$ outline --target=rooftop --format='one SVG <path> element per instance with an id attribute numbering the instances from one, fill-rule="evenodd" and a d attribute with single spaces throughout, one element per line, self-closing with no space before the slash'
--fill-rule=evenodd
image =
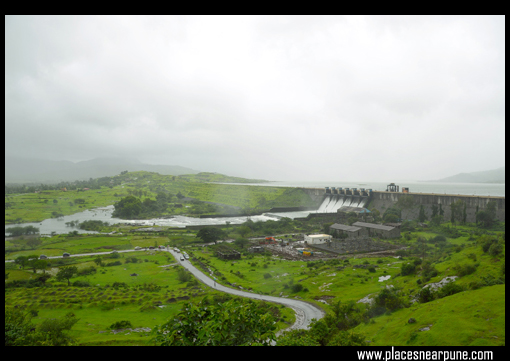
<path id="1" fill-rule="evenodd" d="M 395 227 L 386 226 L 377 224 L 362 222 L 356 222 L 352 224 L 355 226 L 364 227 L 368 228 L 384 230 L 389 231 L 393 230 Z"/>
<path id="2" fill-rule="evenodd" d="M 341 224 L 333 224 L 333 225 L 329 227 L 331 228 L 339 230 L 351 232 L 355 232 L 361 230 L 361 228 L 359 227 L 352 226 Z"/>

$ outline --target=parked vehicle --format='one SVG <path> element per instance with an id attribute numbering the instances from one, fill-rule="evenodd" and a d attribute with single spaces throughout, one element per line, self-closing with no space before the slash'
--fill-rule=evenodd
<path id="1" fill-rule="evenodd" d="M 180 253 L 180 250 L 178 248 L 174 248 L 174 251 L 178 253 Z"/>
<path id="2" fill-rule="evenodd" d="M 113 253 L 118 253 L 118 251 L 114 250 L 110 253 L 115 254 Z"/>
<path id="3" fill-rule="evenodd" d="M 188 254 L 184 254 L 184 258 L 186 259 L 190 259 L 189 258 Z"/>
<path id="4" fill-rule="evenodd" d="M 149 247 L 150 250 L 154 250 L 155 248 L 152 246 Z"/>
<path id="5" fill-rule="evenodd" d="M 180 259 L 182 261 L 186 260 L 184 258 L 184 257 L 181 256 Z"/>
<path id="6" fill-rule="evenodd" d="M 39 259 L 47 259 L 47 256 L 45 255 L 41 255 L 40 254 Z"/>
<path id="7" fill-rule="evenodd" d="M 64 252 L 63 254 L 63 258 L 65 258 L 70 257 L 70 253 Z"/>
<path id="8" fill-rule="evenodd" d="M 141 250 L 141 247 L 137 246 L 133 249 L 137 250 Z"/>

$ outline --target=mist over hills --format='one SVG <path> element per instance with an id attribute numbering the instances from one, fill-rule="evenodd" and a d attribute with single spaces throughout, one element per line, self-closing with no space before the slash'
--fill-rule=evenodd
<path id="1" fill-rule="evenodd" d="M 482 171 L 467 173 L 460 173 L 452 176 L 437 180 L 431 180 L 426 182 L 441 182 L 464 183 L 505 183 L 505 167 L 486 171 Z"/>
<path id="2" fill-rule="evenodd" d="M 143 171 L 156 172 L 163 175 L 172 175 L 195 174 L 199 173 L 199 171 L 181 166 L 144 164 L 136 159 L 119 157 L 107 157 L 78 162 L 64 161 L 54 161 L 29 158 L 9 157 L 5 157 L 5 183 L 27 183 L 31 182 L 52 183 L 57 183 L 63 181 L 88 180 L 90 178 L 95 178 L 116 175 L 123 171 Z"/>

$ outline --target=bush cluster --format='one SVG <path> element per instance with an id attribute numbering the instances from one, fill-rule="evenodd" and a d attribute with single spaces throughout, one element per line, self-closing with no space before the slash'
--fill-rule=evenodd
<path id="1" fill-rule="evenodd" d="M 126 320 L 121 320 L 123 321 L 118 321 L 109 326 L 109 329 L 115 330 L 118 329 L 131 328 L 133 327 L 130 321 Z"/>

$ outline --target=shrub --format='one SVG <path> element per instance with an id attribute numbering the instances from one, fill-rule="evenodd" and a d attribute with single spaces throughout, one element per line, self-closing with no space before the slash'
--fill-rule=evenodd
<path id="1" fill-rule="evenodd" d="M 434 243 L 443 243 L 447 241 L 446 237 L 442 235 L 438 235 L 433 238 L 429 240 L 429 242 Z"/>
<path id="2" fill-rule="evenodd" d="M 487 253 L 492 245 L 498 243 L 497 239 L 489 239 L 482 243 L 482 249 L 484 253 Z M 485 235 L 484 237 L 486 237 Z"/>
<path id="3" fill-rule="evenodd" d="M 292 292 L 295 293 L 299 292 L 303 290 L 303 288 L 302 284 L 297 283 L 297 284 L 292 285 L 291 288 Z"/>
<path id="4" fill-rule="evenodd" d="M 474 265 L 463 265 L 461 266 L 455 266 L 455 268 L 458 272 L 458 276 L 461 277 L 472 274 L 473 273 L 476 271 L 476 266 Z"/>
<path id="5" fill-rule="evenodd" d="M 118 321 L 109 326 L 109 329 L 115 330 L 118 329 L 128 328 L 132 328 L 132 326 L 131 322 L 127 320 L 122 320 L 124 321 Z"/>
<path id="6" fill-rule="evenodd" d="M 462 286 L 459 285 L 454 282 L 449 282 L 441 288 L 438 292 L 438 298 L 442 298 L 448 296 L 461 292 L 464 290 Z"/>
<path id="7" fill-rule="evenodd" d="M 381 307 L 386 309 L 390 311 L 393 311 L 397 309 L 405 307 L 405 303 L 398 293 L 399 291 L 393 288 L 387 289 L 389 288 L 384 288 L 374 299 L 374 307 Z"/>
<path id="8" fill-rule="evenodd" d="M 401 269 L 401 274 L 402 276 L 409 275 L 415 272 L 415 265 L 410 263 L 405 263 L 407 264 L 402 264 Z"/>
<path id="9" fill-rule="evenodd" d="M 115 281 L 112 285 L 111 287 L 116 289 L 119 288 L 128 288 L 130 287 L 126 284 L 128 283 L 123 282 L 119 282 Z"/>
<path id="10" fill-rule="evenodd" d="M 178 271 L 177 277 L 180 282 L 182 283 L 189 282 L 191 279 L 192 278 L 191 273 L 187 272 L 185 269 L 181 268 Z"/>
<path id="11" fill-rule="evenodd" d="M 77 280 L 71 284 L 75 287 L 93 287 L 89 282 Z"/>
<path id="12" fill-rule="evenodd" d="M 501 244 L 497 243 L 493 243 L 490 247 L 488 252 L 491 256 L 495 256 L 503 252 L 503 247 Z"/>
<path id="13" fill-rule="evenodd" d="M 78 275 L 83 276 L 83 275 L 87 275 L 98 272 L 94 266 L 90 266 L 82 269 L 78 271 Z"/>
<path id="14" fill-rule="evenodd" d="M 376 271 L 374 267 L 372 266 L 368 268 L 368 271 L 371 273 L 375 273 Z"/>
<path id="15" fill-rule="evenodd" d="M 268 279 L 272 277 L 270 273 L 266 273 L 262 276 L 266 279 Z"/>
<path id="16" fill-rule="evenodd" d="M 434 292 L 429 288 L 431 287 L 423 287 L 417 295 L 418 301 L 421 303 L 426 303 L 432 301 L 434 298 Z"/>
<path id="17" fill-rule="evenodd" d="M 383 262 L 383 260 L 382 259 L 378 259 L 377 262 L 378 264 L 382 264 Z"/>
<path id="18" fill-rule="evenodd" d="M 119 261 L 114 261 L 116 262 L 110 262 L 105 265 L 106 266 L 108 267 L 113 266 L 121 265 L 123 264 Z"/>
<path id="19" fill-rule="evenodd" d="M 476 255 L 473 253 L 471 253 L 466 256 L 474 261 L 478 260 L 477 259 Z"/>

